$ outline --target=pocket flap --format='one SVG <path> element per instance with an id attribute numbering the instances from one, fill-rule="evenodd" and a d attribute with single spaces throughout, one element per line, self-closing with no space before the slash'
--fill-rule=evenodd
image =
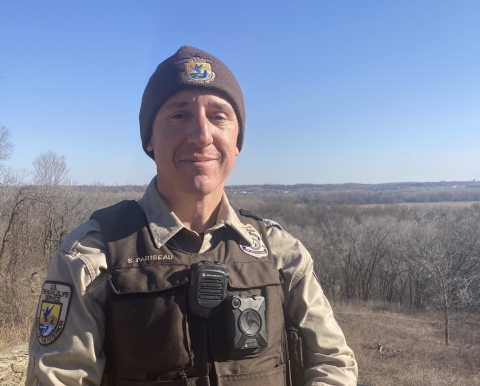
<path id="1" fill-rule="evenodd" d="M 283 282 L 280 273 L 272 263 L 267 261 L 254 261 L 252 262 L 237 262 L 228 264 L 229 272 L 229 286 L 232 288 L 236 288 L 240 289 L 245 288 L 254 288 L 263 287 L 269 285 L 279 285 Z"/>
<path id="2" fill-rule="evenodd" d="M 187 265 L 163 265 L 147 265 L 139 267 L 119 268 L 112 269 L 109 276 L 110 285 L 116 294 L 143 293 L 162 291 L 168 290 L 182 285 L 187 282 Z"/>

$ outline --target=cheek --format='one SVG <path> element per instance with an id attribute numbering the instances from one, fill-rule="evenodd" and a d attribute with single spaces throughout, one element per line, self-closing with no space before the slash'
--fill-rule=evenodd
<path id="1" fill-rule="evenodd" d="M 170 152 L 174 150 L 179 141 L 179 136 L 177 132 L 173 131 L 168 131 L 162 130 L 164 131 L 158 131 L 153 133 L 151 139 L 150 143 L 151 143 L 153 149 L 160 149 L 164 152 Z"/>

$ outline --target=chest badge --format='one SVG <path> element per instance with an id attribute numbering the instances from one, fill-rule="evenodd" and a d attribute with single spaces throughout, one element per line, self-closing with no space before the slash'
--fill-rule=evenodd
<path id="1" fill-rule="evenodd" d="M 70 284 L 50 281 L 46 281 L 42 288 L 36 316 L 36 332 L 38 340 L 41 345 L 49 345 L 59 337 L 65 326 L 72 293 L 72 288 Z"/>
<path id="2" fill-rule="evenodd" d="M 261 258 L 268 255 L 268 251 L 259 234 L 253 227 L 249 226 L 246 229 L 250 236 L 252 240 L 251 245 L 240 244 L 239 247 L 246 253 L 257 258 Z"/>

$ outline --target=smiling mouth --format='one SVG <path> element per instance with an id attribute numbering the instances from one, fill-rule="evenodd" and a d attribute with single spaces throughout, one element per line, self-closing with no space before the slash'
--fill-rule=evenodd
<path id="1" fill-rule="evenodd" d="M 194 163 L 205 163 L 210 162 L 215 160 L 215 158 L 189 158 L 181 160 L 181 162 Z"/>
<path id="2" fill-rule="evenodd" d="M 220 163 L 222 159 L 222 154 L 216 149 L 209 148 L 207 149 L 190 148 L 192 147 L 184 149 L 175 155 L 176 157 L 178 165 L 182 164 L 186 166 L 188 165 L 199 168 L 208 167 L 215 163 L 219 162 Z"/>
<path id="3" fill-rule="evenodd" d="M 180 158 L 180 163 L 184 163 L 198 165 L 205 165 L 212 162 L 216 161 L 220 158 L 219 157 L 213 154 L 200 154 L 196 153 L 198 154 L 194 154 L 186 155 Z"/>
<path id="4" fill-rule="evenodd" d="M 186 166 L 189 166 L 200 169 L 210 167 L 213 163 L 217 161 L 217 159 L 216 158 L 204 157 L 195 157 L 191 158 L 185 158 L 180 160 L 180 164 L 182 164 Z"/>

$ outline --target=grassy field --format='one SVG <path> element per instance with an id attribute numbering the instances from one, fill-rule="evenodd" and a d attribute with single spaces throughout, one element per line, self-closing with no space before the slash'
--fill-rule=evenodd
<path id="1" fill-rule="evenodd" d="M 452 319 L 450 345 L 446 346 L 444 342 L 442 316 L 434 312 L 408 311 L 378 303 L 366 305 L 338 305 L 334 307 L 336 318 L 346 336 L 348 344 L 354 351 L 359 364 L 359 382 L 371 386 L 441 386 L 445 385 L 468 386 L 480 384 L 480 316 L 474 317 L 458 314 Z"/>
<path id="2" fill-rule="evenodd" d="M 6 324 L 0 327 L 0 352 L 10 347 L 27 342 L 28 342 L 31 328 L 32 324 L 28 321 L 23 321 L 17 324 Z"/>

